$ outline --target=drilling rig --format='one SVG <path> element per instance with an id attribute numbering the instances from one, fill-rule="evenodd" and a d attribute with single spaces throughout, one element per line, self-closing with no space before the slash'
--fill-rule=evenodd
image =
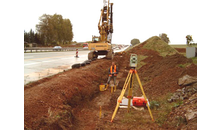
<path id="1" fill-rule="evenodd" d="M 112 39 L 113 27 L 113 13 L 112 11 L 113 7 L 113 3 L 109 3 L 109 0 L 103 0 L 103 8 L 101 9 L 101 13 L 100 18 L 98 23 L 98 27 L 100 36 L 92 36 L 92 42 L 88 44 L 88 48 L 90 51 L 88 55 L 88 59 L 91 60 L 89 59 L 97 58 L 99 54 L 100 55 L 106 55 L 107 59 L 112 59 L 113 52 L 112 47 L 112 42 L 111 44 Z"/>

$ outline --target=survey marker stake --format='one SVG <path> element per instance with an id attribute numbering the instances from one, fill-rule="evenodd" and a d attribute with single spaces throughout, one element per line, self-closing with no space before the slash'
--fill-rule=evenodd
<path id="1" fill-rule="evenodd" d="M 99 118 L 101 118 L 102 108 L 100 105 L 100 109 Z"/>

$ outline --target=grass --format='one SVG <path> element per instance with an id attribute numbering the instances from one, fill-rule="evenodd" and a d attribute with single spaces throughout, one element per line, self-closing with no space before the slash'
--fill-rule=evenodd
<path id="1" fill-rule="evenodd" d="M 168 94 L 162 97 L 160 97 L 157 99 L 150 102 L 150 107 L 154 113 L 157 113 L 155 121 L 159 126 L 162 126 L 167 120 L 167 118 L 169 114 L 172 110 L 174 108 L 178 107 L 183 104 L 183 101 L 181 100 L 174 102 L 170 103 L 166 100 L 169 99 L 171 97 L 172 93 L 168 93 Z M 183 122 L 184 122 L 184 119 L 179 119 L 177 123 L 173 125 L 176 125 L 177 126 Z"/>
<path id="2" fill-rule="evenodd" d="M 135 45 L 133 45 L 128 47 L 125 51 L 126 52 L 134 48 L 135 47 L 140 45 L 141 44 L 143 43 L 139 43 Z"/>
<path id="3" fill-rule="evenodd" d="M 161 104 L 157 101 L 154 100 L 150 102 L 150 109 L 158 109 L 160 105 Z"/>
<path id="4" fill-rule="evenodd" d="M 187 122 L 186 118 L 184 118 L 180 116 L 178 116 L 177 118 L 176 116 L 177 122 L 176 127 L 177 125 L 177 127 L 181 125 L 182 124 L 187 124 Z"/>
<path id="5" fill-rule="evenodd" d="M 138 56 L 138 64 L 137 62 L 138 66 L 137 64 L 137 69 L 141 68 L 142 66 L 146 64 L 147 63 L 141 61 L 149 56 L 139 55 Z"/>
<path id="6" fill-rule="evenodd" d="M 185 44 L 170 44 L 171 47 L 176 48 L 184 48 L 189 47 Z M 190 47 L 197 47 L 197 45 L 190 45 Z"/>
<path id="7" fill-rule="evenodd" d="M 167 119 L 167 115 L 169 114 L 172 109 L 173 106 L 166 100 L 171 97 L 172 93 L 168 93 L 167 95 L 162 97 L 158 97 L 157 99 L 150 102 L 150 107 L 152 110 L 153 111 L 157 111 L 154 113 L 157 113 L 155 121 L 159 126 L 162 126 Z"/>
<path id="8" fill-rule="evenodd" d="M 172 55 L 176 53 L 178 53 L 178 51 L 172 47 L 170 46 L 160 38 L 158 36 L 154 36 L 152 37 L 145 41 L 144 41 L 143 45 L 144 44 L 143 48 L 145 48 L 151 50 L 157 51 L 160 55 L 164 57 L 168 55 Z"/>
<path id="9" fill-rule="evenodd" d="M 140 114 L 137 114 L 141 112 L 131 111 L 129 113 L 125 113 L 125 115 L 123 117 L 122 123 L 128 124 L 132 123 L 131 124 L 135 122 L 137 122 L 141 125 L 142 124 L 146 124 L 146 117 L 138 115 Z"/>
<path id="10" fill-rule="evenodd" d="M 178 64 L 177 66 L 181 68 L 185 68 L 186 66 L 191 65 L 191 63 L 188 63 L 184 64 Z"/>
<path id="11" fill-rule="evenodd" d="M 197 57 L 192 57 L 194 58 L 191 58 L 194 64 L 197 65 Z"/>
<path id="12" fill-rule="evenodd" d="M 125 123 L 132 123 L 133 121 L 133 117 L 132 119 L 133 115 L 132 111 L 130 112 L 125 114 L 123 119 L 122 122 Z"/>

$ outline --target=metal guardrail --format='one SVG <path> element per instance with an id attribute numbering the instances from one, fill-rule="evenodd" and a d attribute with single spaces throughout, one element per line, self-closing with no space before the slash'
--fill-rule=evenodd
<path id="1" fill-rule="evenodd" d="M 34 51 L 36 52 L 41 51 L 39 52 L 46 51 L 75 51 L 77 49 L 82 50 L 82 48 L 78 47 L 63 47 L 60 49 L 55 49 L 52 47 L 28 47 L 24 48 L 24 53 L 26 53 L 28 51 L 33 52 Z"/>

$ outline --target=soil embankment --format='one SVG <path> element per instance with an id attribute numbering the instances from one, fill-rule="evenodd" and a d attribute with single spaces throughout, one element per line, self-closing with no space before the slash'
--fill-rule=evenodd
<path id="1" fill-rule="evenodd" d="M 25 121 L 24 127 L 27 128 L 46 128 L 44 129 L 56 127 L 56 125 L 59 125 L 62 120 L 61 118 L 65 118 L 65 116 L 69 116 L 70 120 L 68 124 L 74 123 L 73 121 L 74 117 L 72 111 L 72 109 L 79 105 L 83 105 L 83 102 L 92 98 L 93 98 L 94 94 L 97 94 L 98 92 L 97 86 L 107 78 L 106 72 L 108 67 L 109 67 L 110 61 L 105 59 L 101 59 L 92 62 L 89 66 L 82 67 L 78 69 L 74 69 L 55 75 L 51 77 L 40 80 L 36 82 L 31 83 L 25 86 L 24 93 L 24 123 Z M 70 128 L 74 126 L 67 126 L 67 128 Z M 57 128 L 62 128 L 61 125 Z"/>
<path id="2" fill-rule="evenodd" d="M 24 92 L 24 106 L 25 128 L 40 129 L 178 129 L 182 128 L 191 129 L 195 129 L 197 124 L 196 119 L 198 117 L 194 116 L 188 120 L 184 114 L 178 114 L 183 109 L 186 114 L 191 112 L 186 110 L 190 106 L 194 106 L 192 111 L 195 113 L 197 110 L 196 105 L 197 101 L 195 92 L 183 99 L 173 102 L 169 102 L 167 101 L 176 90 L 184 89 L 187 86 L 182 86 L 178 85 L 178 79 L 187 74 L 188 75 L 196 77 L 197 75 L 197 66 L 189 59 L 178 53 L 178 51 L 165 43 L 159 37 L 155 36 L 123 53 L 119 53 L 115 54 L 113 61 L 115 61 L 119 68 L 119 75 L 116 77 L 119 83 L 116 91 L 112 95 L 110 92 L 110 87 L 107 91 L 99 92 L 98 84 L 107 82 L 108 72 L 107 72 L 111 62 L 110 60 L 102 59 L 91 62 L 91 64 L 77 69 L 73 69 L 63 73 L 61 73 L 49 78 L 43 79 L 34 83 L 26 85 Z M 120 94 L 129 70 L 129 61 L 131 52 L 138 55 L 138 64 L 137 71 L 143 86 L 145 93 L 150 101 L 153 115 L 156 122 L 152 122 L 147 109 L 143 111 L 139 111 L 132 109 L 130 113 L 127 113 L 127 109 L 119 109 L 113 123 L 110 122 L 118 97 Z M 136 80 L 134 84 L 133 96 L 141 96 L 141 92 Z M 102 107 L 102 114 L 101 119 L 99 118 L 100 106 Z M 191 105 L 186 105 L 193 99 Z M 194 88 L 197 87 L 194 83 Z"/>

